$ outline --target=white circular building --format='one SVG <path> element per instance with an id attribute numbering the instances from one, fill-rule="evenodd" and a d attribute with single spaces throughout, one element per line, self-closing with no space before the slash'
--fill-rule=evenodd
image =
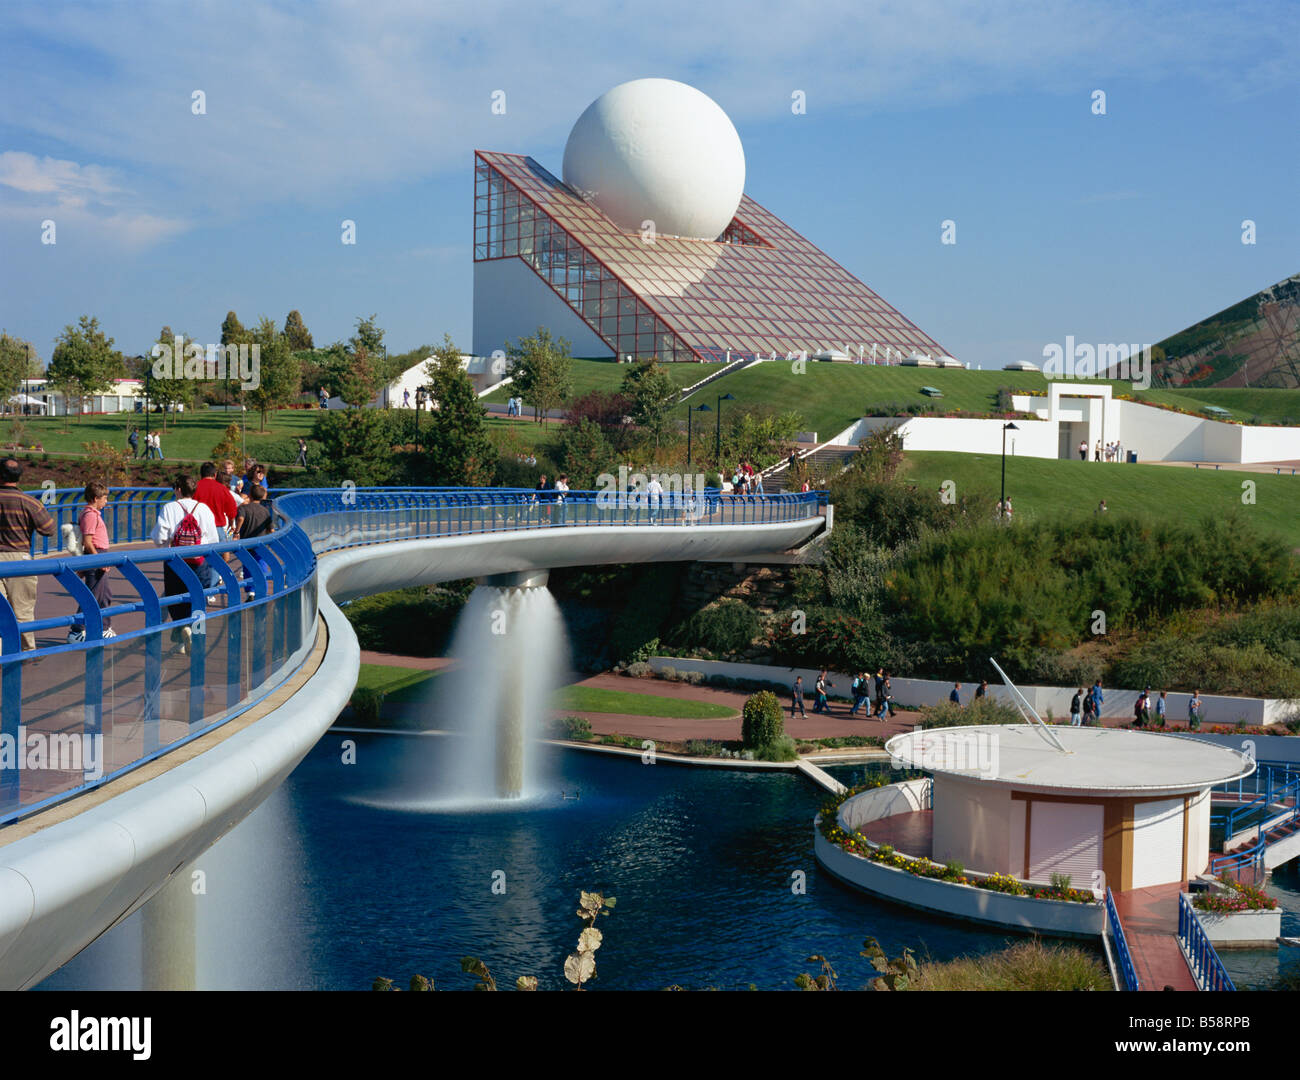
<path id="1" fill-rule="evenodd" d="M 1068 875 L 1076 899 L 1185 882 L 1205 872 L 1209 864 L 1211 788 L 1254 772 L 1255 762 L 1241 752 L 1188 738 L 1105 728 L 1043 727 L 1027 724 L 934 729 L 895 736 L 885 745 L 896 767 L 923 770 L 929 777 L 864 791 L 841 804 L 834 822 L 820 822 L 815 847 L 821 864 L 849 884 L 902 903 L 972 920 L 1065 934 L 1100 933 L 1102 916 L 1095 904 L 1062 902 L 1054 890 L 1053 875 Z M 958 868 L 946 877 L 934 871 L 945 864 Z"/>
<path id="2" fill-rule="evenodd" d="M 1091 888 L 1098 870 L 1115 892 L 1184 881 L 1205 871 L 1209 860 L 1211 787 L 1253 773 L 1255 762 L 1237 751 L 1190 739 L 1141 732 L 1088 727 L 1051 727 L 1063 750 L 1053 745 L 1040 728 L 1026 725 L 934 729 L 895 736 L 886 747 L 903 766 L 925 770 L 934 776 L 932 857 L 940 863 L 955 858 L 966 866 L 1035 881 L 1049 881 L 1053 873 L 1069 874 L 1078 887 Z"/>
<path id="3" fill-rule="evenodd" d="M 597 98 L 578 118 L 567 141 L 563 159 L 563 182 L 586 196 L 618 226 L 631 233 L 648 227 L 665 236 L 702 240 L 717 240 L 734 218 L 744 191 L 745 161 L 739 135 L 724 111 L 709 96 L 686 84 L 662 78 L 643 78 L 620 84 Z"/>

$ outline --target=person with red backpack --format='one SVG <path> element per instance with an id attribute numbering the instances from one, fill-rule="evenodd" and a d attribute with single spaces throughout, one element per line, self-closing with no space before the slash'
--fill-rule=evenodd
<path id="1" fill-rule="evenodd" d="M 211 510 L 195 498 L 196 483 L 190 475 L 182 473 L 175 476 L 173 486 L 175 498 L 161 509 L 151 537 L 156 545 L 182 548 L 217 543 L 218 539 L 215 521 Z M 169 562 L 164 565 L 163 593 L 166 597 L 188 593 L 188 587 Z M 191 614 L 191 604 L 186 600 L 168 605 L 168 616 L 173 621 L 188 619 Z M 173 628 L 171 642 L 180 645 L 182 652 L 188 651 L 191 635 L 190 627 Z M 203 556 L 183 560 L 198 574 L 203 564 Z"/>

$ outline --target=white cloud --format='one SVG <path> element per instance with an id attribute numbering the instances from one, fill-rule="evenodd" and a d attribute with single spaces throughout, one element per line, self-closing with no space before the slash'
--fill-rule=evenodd
<path id="1" fill-rule="evenodd" d="M 1213 78 L 1227 94 L 1258 93 L 1296 79 L 1286 43 L 1300 37 L 1300 9 L 1158 3 L 1134 10 L 1121 1 L 1081 5 L 1072 0 L 968 5 L 932 0 L 897 5 L 828 0 L 814 7 L 784 2 L 660 0 L 595 11 L 586 0 L 538 4 L 487 0 L 465 7 L 406 1 L 299 6 L 7 4 L 0 12 L 0 31 L 10 42 L 6 95 L 0 98 L 0 123 L 42 145 L 67 145 L 83 159 L 115 161 L 150 198 L 148 212 L 161 220 L 237 215 L 286 201 L 325 208 L 348 193 L 466 168 L 473 147 L 533 153 L 555 171 L 567 129 L 587 102 L 617 82 L 647 74 L 681 78 L 712 94 L 741 127 L 789 115 L 791 90 L 804 89 L 810 109 L 905 110 L 1006 92 L 1085 92 L 1112 79 Z M 28 156 L 7 166 L 12 188 L 93 200 L 114 195 L 112 171 Z M 198 88 L 206 94 L 206 115 L 193 115 L 190 96 Z M 507 113 L 493 116 L 490 94 L 506 91 Z M 141 41 L 159 43 L 158 50 L 141 52 Z"/>

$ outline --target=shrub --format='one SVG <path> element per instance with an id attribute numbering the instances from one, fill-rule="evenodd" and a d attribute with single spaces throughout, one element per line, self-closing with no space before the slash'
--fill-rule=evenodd
<path id="1" fill-rule="evenodd" d="M 773 762 L 785 762 L 797 760 L 798 756 L 798 751 L 796 743 L 790 736 L 783 734 L 771 742 L 754 748 L 754 759 Z"/>
<path id="2" fill-rule="evenodd" d="M 686 752 L 689 756 L 700 757 L 717 757 L 727 755 L 728 751 L 722 743 L 712 740 L 691 739 L 686 742 Z"/>
<path id="3" fill-rule="evenodd" d="M 591 724 L 586 718 L 574 716 L 564 716 L 555 721 L 554 728 L 557 737 L 575 741 L 590 739 L 593 735 Z"/>
<path id="4" fill-rule="evenodd" d="M 654 672 L 650 664 L 640 661 L 629 664 L 626 670 L 627 675 L 634 678 L 645 678 L 652 677 Z"/>
<path id="5" fill-rule="evenodd" d="M 747 749 L 773 746 L 784 737 L 783 711 L 774 693 L 765 690 L 754 694 L 745 701 L 742 717 L 742 744 Z"/>
<path id="6" fill-rule="evenodd" d="M 747 649 L 760 632 L 760 625 L 757 613 L 747 605 L 734 599 L 725 599 L 695 613 L 674 631 L 673 640 L 687 646 L 704 648 L 716 653 L 733 654 Z"/>
<path id="7" fill-rule="evenodd" d="M 670 666 L 664 666 L 659 671 L 659 677 L 665 681 L 674 682 L 679 681 L 678 673 L 676 669 Z"/>
<path id="8" fill-rule="evenodd" d="M 927 729 L 945 727 L 973 725 L 1017 724 L 1023 723 L 1023 718 L 1013 705 L 986 696 L 961 707 L 947 701 L 921 708 L 922 727 Z"/>
<path id="9" fill-rule="evenodd" d="M 350 702 L 354 722 L 361 726 L 372 726 L 378 723 L 380 713 L 385 696 L 383 691 L 370 687 L 361 687 L 354 689 Z"/>
<path id="10" fill-rule="evenodd" d="M 705 681 L 705 673 L 698 671 L 687 671 L 681 673 L 683 681 L 690 685 L 695 686 L 703 685 Z"/>

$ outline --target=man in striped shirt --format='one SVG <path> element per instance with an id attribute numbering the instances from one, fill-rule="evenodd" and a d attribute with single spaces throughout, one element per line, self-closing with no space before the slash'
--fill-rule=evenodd
<path id="1" fill-rule="evenodd" d="M 32 535 L 53 536 L 55 531 L 55 520 L 38 501 L 19 491 L 17 483 L 22 473 L 22 466 L 11 457 L 0 461 L 0 561 L 29 560 Z M 34 620 L 38 581 L 37 577 L 0 577 L 0 594 L 10 605 L 19 624 Z M 29 650 L 36 648 L 34 632 L 23 632 L 22 649 Z"/>

